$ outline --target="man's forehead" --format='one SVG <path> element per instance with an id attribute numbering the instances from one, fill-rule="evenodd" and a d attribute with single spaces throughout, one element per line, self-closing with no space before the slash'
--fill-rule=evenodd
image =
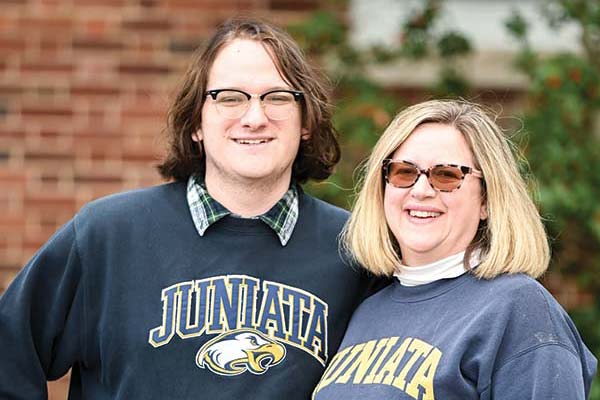
<path id="1" fill-rule="evenodd" d="M 235 39 L 224 46 L 218 53 L 209 71 L 208 80 L 208 87 L 211 89 L 218 87 L 228 87 L 235 88 L 250 85 L 260 87 L 287 87 L 289 86 L 281 76 L 276 66 L 273 58 L 269 52 L 268 47 L 263 45 L 260 41 L 245 39 Z"/>

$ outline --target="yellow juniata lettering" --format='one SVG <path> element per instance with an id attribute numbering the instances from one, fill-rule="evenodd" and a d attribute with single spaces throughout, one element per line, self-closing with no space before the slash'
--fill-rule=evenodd
<path id="1" fill-rule="evenodd" d="M 379 370 L 380 366 L 398 340 L 398 337 L 393 337 L 388 339 L 385 343 L 385 348 L 381 354 L 378 357 L 376 361 L 369 374 L 365 378 L 362 383 L 367 384 L 372 384 L 376 376 L 376 372 Z"/>
<path id="2" fill-rule="evenodd" d="M 366 343 L 361 352 L 350 367 L 346 371 L 343 376 L 340 377 L 338 381 L 343 382 L 349 381 L 353 373 L 357 372 L 354 377 L 353 383 L 360 383 L 366 372 L 377 356 L 382 346 L 378 345 L 376 350 L 374 351 L 377 340 L 373 340 Z M 387 339 L 383 339 L 384 345 Z"/>
<path id="3" fill-rule="evenodd" d="M 406 393 L 416 399 L 419 399 L 419 387 L 423 388 L 423 395 L 420 400 L 435 400 L 434 393 L 433 379 L 438 365 L 440 361 L 442 354 L 440 350 L 434 347 L 427 356 L 416 372 L 406 389 Z"/>
<path id="4" fill-rule="evenodd" d="M 394 378 L 394 374 L 400 363 L 405 354 L 406 350 L 408 346 L 412 340 L 412 338 L 406 338 L 398 349 L 394 353 L 378 373 L 373 381 L 375 383 L 381 383 L 385 384 L 390 385 Z"/>
<path id="5" fill-rule="evenodd" d="M 344 362 L 340 367 L 340 372 L 345 369 L 352 360 L 354 360 L 356 355 L 361 353 L 366 344 L 365 343 L 361 343 L 352 347 L 350 354 Z M 336 379 L 336 383 L 347 383 L 350 377 L 350 376 L 343 375 Z"/>
<path id="6" fill-rule="evenodd" d="M 353 348 L 352 346 L 346 348 L 335 355 L 322 377 L 321 380 L 315 389 L 313 395 L 317 393 L 321 389 L 326 386 L 330 384 L 340 375 L 344 367 L 351 361 L 346 357 Z M 343 360 L 346 360 L 343 365 L 340 366 Z"/>
<path id="7" fill-rule="evenodd" d="M 434 393 L 434 377 L 442 356 L 442 352 L 428 343 L 416 338 L 407 337 L 398 345 L 399 337 L 388 337 L 357 344 L 346 348 L 335 356 L 313 393 L 313 399 L 319 391 L 332 384 L 351 384 L 355 385 L 364 384 L 380 384 L 392 386 L 402 391 L 412 398 L 418 400 L 435 400 Z"/>
<path id="8" fill-rule="evenodd" d="M 411 357 L 401 370 L 399 375 L 393 380 L 392 385 L 402 390 L 404 390 L 406 383 L 406 377 L 408 373 L 419 359 L 424 357 L 430 350 L 432 346 L 427 343 L 422 341 L 418 339 L 413 339 L 408 348 L 408 351 L 413 353 Z"/>
<path id="9" fill-rule="evenodd" d="M 363 354 L 359 358 L 359 362 L 355 362 L 354 365 L 358 365 L 354 379 L 352 383 L 361 383 L 364 377 L 374 361 L 378 360 L 382 357 L 379 357 L 381 350 L 386 344 L 389 338 L 383 338 L 385 339 L 380 339 L 377 343 L 375 351 L 372 353 L 367 352 L 363 350 Z"/>

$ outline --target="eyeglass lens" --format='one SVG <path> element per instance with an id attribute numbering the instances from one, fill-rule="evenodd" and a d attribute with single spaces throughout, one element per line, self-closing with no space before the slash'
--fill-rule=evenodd
<path id="1" fill-rule="evenodd" d="M 459 167 L 451 166 L 434 166 L 428 170 L 428 182 L 436 189 L 442 191 L 453 191 L 460 187 L 463 179 L 464 175 Z M 413 186 L 418 179 L 421 173 L 419 169 L 415 166 L 405 162 L 390 162 L 387 166 L 387 181 L 393 186 L 401 188 L 407 188 Z"/>
<path id="2" fill-rule="evenodd" d="M 274 91 L 262 96 L 261 102 L 266 116 L 273 120 L 280 120 L 287 119 L 291 114 L 295 106 L 296 101 L 293 94 L 283 91 Z M 218 111 L 224 118 L 235 119 L 242 117 L 249 107 L 250 101 L 244 93 L 233 91 L 229 91 L 225 90 L 218 93 L 215 100 L 216 106 Z"/>

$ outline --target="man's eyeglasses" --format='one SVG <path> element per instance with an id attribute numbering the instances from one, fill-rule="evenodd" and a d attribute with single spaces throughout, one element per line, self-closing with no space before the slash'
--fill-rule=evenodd
<path id="1" fill-rule="evenodd" d="M 451 164 L 440 164 L 432 166 L 427 169 L 421 169 L 412 162 L 402 160 L 384 159 L 382 165 L 383 174 L 386 182 L 395 187 L 400 188 L 408 188 L 413 186 L 417 181 L 421 174 L 425 174 L 431 186 L 435 189 L 442 192 L 450 192 L 459 189 L 463 181 L 466 174 L 471 174 L 479 179 L 483 178 L 482 172 L 470 167 Z"/>
<path id="2" fill-rule="evenodd" d="M 269 91 L 260 95 L 250 94 L 240 90 L 230 89 L 207 90 L 204 95 L 212 98 L 218 112 L 223 117 L 229 119 L 237 119 L 242 117 L 246 112 L 249 107 L 251 99 L 255 97 L 259 99 L 267 117 L 272 120 L 286 120 L 292 113 L 296 103 L 304 98 L 304 93 L 294 90 L 283 90 L 279 89 Z"/>

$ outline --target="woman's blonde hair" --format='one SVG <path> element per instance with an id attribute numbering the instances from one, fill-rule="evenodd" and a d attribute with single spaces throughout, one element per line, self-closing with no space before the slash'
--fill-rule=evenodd
<path id="1" fill-rule="evenodd" d="M 392 275 L 402 256 L 397 242 L 386 222 L 383 205 L 385 184 L 382 174 L 382 161 L 390 156 L 419 125 L 426 123 L 439 123 L 452 126 L 464 135 L 474 156 L 476 167 L 483 172 L 482 188 L 483 198 L 487 205 L 488 219 L 481 220 L 475 237 L 467 250 L 465 261 L 466 267 L 474 249 L 480 251 L 481 263 L 473 272 L 477 277 L 490 279 L 504 273 L 523 273 L 536 278 L 545 272 L 550 258 L 547 237 L 538 211 L 527 191 L 527 186 L 519 171 L 511 143 L 493 119 L 480 106 L 466 101 L 444 100 L 433 100 L 414 105 L 399 113 L 389 125 L 375 146 L 370 157 L 363 166 L 361 179 L 357 187 L 361 187 L 352 215 L 342 234 L 343 245 L 361 265 L 377 275 Z"/>

